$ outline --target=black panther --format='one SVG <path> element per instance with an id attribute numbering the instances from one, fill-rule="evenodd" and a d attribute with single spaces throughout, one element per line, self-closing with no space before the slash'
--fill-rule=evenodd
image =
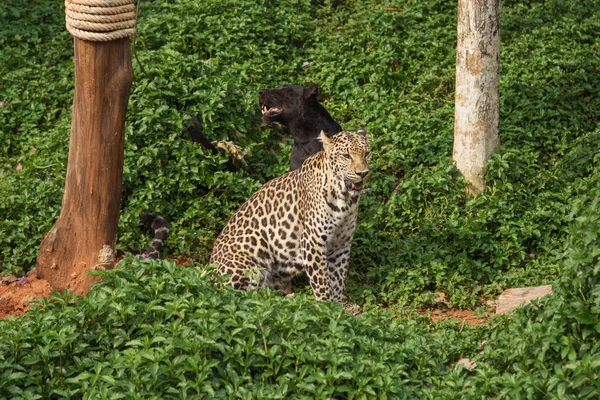
<path id="1" fill-rule="evenodd" d="M 306 87 L 299 85 L 283 85 L 275 88 L 261 89 L 258 94 L 258 100 L 262 113 L 262 119 L 264 124 L 268 125 L 274 122 L 284 125 L 292 135 L 294 142 L 291 155 L 290 170 L 299 169 L 305 159 L 323 149 L 322 144 L 318 139 L 321 131 L 325 132 L 328 137 L 342 131 L 342 127 L 335 121 L 317 99 L 318 89 L 317 85 Z"/>

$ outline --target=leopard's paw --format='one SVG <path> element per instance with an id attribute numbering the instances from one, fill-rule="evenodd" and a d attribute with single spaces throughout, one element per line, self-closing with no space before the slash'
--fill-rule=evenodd
<path id="1" fill-rule="evenodd" d="M 344 305 L 345 309 L 353 315 L 359 315 L 362 311 L 360 307 L 356 304 L 351 303 L 347 303 L 345 304 Z"/>

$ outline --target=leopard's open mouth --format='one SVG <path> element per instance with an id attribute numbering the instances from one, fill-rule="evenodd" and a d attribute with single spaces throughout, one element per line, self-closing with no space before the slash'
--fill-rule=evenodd
<path id="1" fill-rule="evenodd" d="M 270 107 L 265 104 L 261 104 L 261 111 L 263 115 L 271 118 L 280 115 L 282 112 L 281 108 L 275 107 Z"/>
<path id="2" fill-rule="evenodd" d="M 358 182 L 354 182 L 348 181 L 347 180 L 346 185 L 348 189 L 349 190 L 355 192 L 361 192 L 363 188 L 363 182 L 362 180 Z"/>

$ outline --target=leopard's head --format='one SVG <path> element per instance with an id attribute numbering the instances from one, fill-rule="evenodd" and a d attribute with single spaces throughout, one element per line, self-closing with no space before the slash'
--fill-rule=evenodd
<path id="1" fill-rule="evenodd" d="M 362 127 L 356 132 L 343 131 L 329 137 L 322 131 L 320 136 L 326 156 L 330 160 L 335 175 L 344 181 L 346 189 L 353 194 L 359 194 L 363 188 L 363 182 L 370 177 L 370 173 L 369 164 L 371 160 L 371 153 L 366 131 Z"/>

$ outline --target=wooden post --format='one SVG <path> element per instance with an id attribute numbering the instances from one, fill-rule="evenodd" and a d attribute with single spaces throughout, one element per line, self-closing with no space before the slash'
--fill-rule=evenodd
<path id="1" fill-rule="evenodd" d="M 453 159 L 458 169 L 471 182 L 470 193 L 476 194 L 482 191 L 485 186 L 483 174 L 483 166 L 499 144 L 499 60 L 500 38 L 500 0 L 458 0 L 455 113 Z"/>
<path id="2" fill-rule="evenodd" d="M 93 42 L 74 38 L 75 86 L 68 163 L 61 213 L 56 223 L 43 239 L 37 262 L 37 272 L 39 277 L 47 280 L 54 290 L 64 292 L 68 288 L 71 292 L 85 294 L 95 279 L 90 276 L 82 276 L 89 270 L 113 267 L 117 230 L 120 208 L 124 151 L 124 128 L 126 112 L 133 75 L 130 52 L 130 39 L 126 38 L 102 42 Z"/>

